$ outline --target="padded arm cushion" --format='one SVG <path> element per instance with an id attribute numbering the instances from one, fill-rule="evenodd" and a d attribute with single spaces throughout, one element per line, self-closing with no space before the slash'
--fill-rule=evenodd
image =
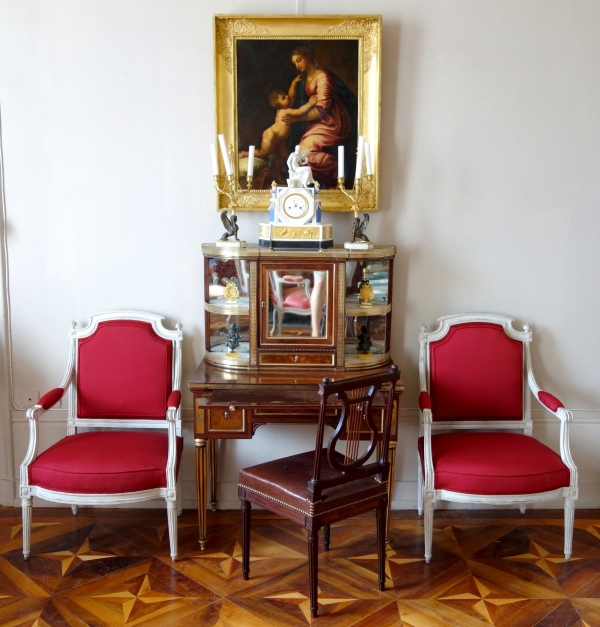
<path id="1" fill-rule="evenodd" d="M 53 389 L 42 396 L 36 404 L 41 405 L 44 410 L 48 410 L 59 401 L 62 397 L 64 393 L 64 389 L 62 387 L 58 387 Z"/>
<path id="2" fill-rule="evenodd" d="M 426 391 L 422 391 L 420 394 L 419 399 L 419 406 L 422 411 L 426 409 L 432 410 L 432 403 L 430 395 Z"/>
<path id="3" fill-rule="evenodd" d="M 180 404 L 181 400 L 181 393 L 179 390 L 176 390 L 172 391 L 168 398 L 167 407 L 173 407 L 178 408 Z"/>
<path id="4" fill-rule="evenodd" d="M 564 408 L 564 404 L 558 399 L 551 394 L 541 390 L 538 394 L 538 398 L 541 403 L 546 407 L 555 413 L 559 408 Z"/>

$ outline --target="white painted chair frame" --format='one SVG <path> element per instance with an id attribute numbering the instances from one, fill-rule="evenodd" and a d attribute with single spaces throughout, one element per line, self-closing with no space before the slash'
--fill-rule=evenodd
<path id="1" fill-rule="evenodd" d="M 128 310 L 106 312 L 92 316 L 88 326 L 78 330 L 74 320 L 69 332 L 70 350 L 67 371 L 60 386 L 64 389 L 63 395 L 68 394 L 67 436 L 75 435 L 78 428 L 141 429 L 166 429 L 168 434 L 168 456 L 166 468 L 166 487 L 128 493 L 106 494 L 75 494 L 56 491 L 29 485 L 29 467 L 36 459 L 38 452 L 38 420 L 46 411 L 38 404 L 26 411 L 26 415 L 29 420 L 29 447 L 20 468 L 20 493 L 22 504 L 23 526 L 23 555 L 26 560 L 30 555 L 32 496 L 53 502 L 70 504 L 75 515 L 79 505 L 91 505 L 110 506 L 164 498 L 166 502 L 170 543 L 170 554 L 173 561 L 177 561 L 177 515 L 182 513 L 181 491 L 176 482 L 176 436 L 181 436 L 181 408 L 168 407 L 165 420 L 105 419 L 83 419 L 77 417 L 77 395 L 76 382 L 78 341 L 93 334 L 97 329 L 100 322 L 115 320 L 136 320 L 150 323 L 157 335 L 173 342 L 172 365 L 172 391 L 181 390 L 181 361 L 182 325 L 178 322 L 175 330 L 166 329 L 162 323 L 163 317 L 152 313 Z"/>
<path id="2" fill-rule="evenodd" d="M 532 335 L 529 325 L 524 324 L 523 331 L 519 331 L 512 326 L 513 319 L 495 314 L 477 313 L 440 317 L 438 328 L 430 333 L 423 324 L 419 335 L 420 349 L 419 367 L 421 391 L 430 392 L 429 343 L 443 338 L 453 325 L 472 322 L 485 322 L 501 325 L 509 337 L 522 342 L 524 356 L 523 407 L 523 421 L 447 421 L 433 422 L 431 409 L 420 410 L 420 423 L 419 436 L 424 437 L 425 477 L 422 473 L 423 466 L 419 454 L 418 467 L 418 511 L 421 516 L 424 512 L 425 561 L 430 563 L 432 552 L 433 517 L 436 499 L 458 502 L 488 505 L 502 505 L 519 504 L 521 515 L 525 513 L 526 503 L 564 497 L 564 552 L 566 560 L 571 558 L 575 502 L 578 497 L 578 473 L 570 452 L 569 437 L 569 426 L 573 419 L 572 412 L 561 407 L 554 411 L 539 400 L 540 387 L 536 384 L 531 365 L 530 347 Z M 531 399 L 529 391 L 538 399 L 545 409 L 560 419 L 560 455 L 563 462 L 570 470 L 570 486 L 541 493 L 510 495 L 488 495 L 466 494 L 446 490 L 434 489 L 434 474 L 431 443 L 433 429 L 445 430 L 449 429 L 510 430 L 522 429 L 524 435 L 532 436 Z"/>

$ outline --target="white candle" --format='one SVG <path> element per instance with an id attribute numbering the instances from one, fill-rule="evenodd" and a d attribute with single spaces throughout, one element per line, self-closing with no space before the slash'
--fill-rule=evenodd
<path id="1" fill-rule="evenodd" d="M 250 145 L 249 148 L 248 155 L 247 176 L 253 176 L 254 163 L 255 147 L 254 145 Z"/>
<path id="2" fill-rule="evenodd" d="M 228 176 L 232 174 L 232 169 L 227 150 L 225 138 L 224 134 L 219 134 L 218 137 L 219 142 L 224 163 L 226 172 Z"/>
<path id="3" fill-rule="evenodd" d="M 358 145 L 356 165 L 355 175 L 355 179 L 361 179 L 362 175 L 362 171 L 364 148 L 364 136 L 359 136 L 358 141 Z"/>
<path id="4" fill-rule="evenodd" d="M 372 175 L 373 173 L 372 159 L 371 152 L 371 147 L 370 143 L 365 142 L 364 147 L 365 153 L 366 167 L 367 175 Z"/>
<path id="5" fill-rule="evenodd" d="M 338 178 L 342 178 L 345 176 L 344 171 L 344 146 L 338 146 Z"/>
<path id="6" fill-rule="evenodd" d="M 214 177 L 219 175 L 219 169 L 217 153 L 215 144 L 210 143 L 211 153 L 212 169 Z"/>

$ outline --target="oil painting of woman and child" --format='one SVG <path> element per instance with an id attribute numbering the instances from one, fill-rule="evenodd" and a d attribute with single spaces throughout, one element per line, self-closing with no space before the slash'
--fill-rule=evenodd
<path id="1" fill-rule="evenodd" d="M 344 164 L 347 187 L 352 186 L 356 160 L 358 105 L 358 40 L 237 40 L 237 83 L 238 171 L 241 183 L 246 173 L 249 145 L 255 145 L 254 162 L 255 188 L 268 189 L 273 181 L 280 185 L 286 185 L 288 155 L 298 146 L 322 189 L 333 189 L 337 186 L 338 168 L 338 146 L 344 146 Z"/>

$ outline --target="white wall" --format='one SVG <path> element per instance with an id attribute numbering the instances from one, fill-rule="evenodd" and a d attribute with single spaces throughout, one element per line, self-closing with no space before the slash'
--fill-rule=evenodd
<path id="1" fill-rule="evenodd" d="M 574 409 L 573 455 L 581 470 L 581 504 L 600 507 L 600 433 L 600 293 L 597 289 L 600 170 L 600 4 L 594 0 L 373 0 L 367 11 L 383 14 L 382 141 L 382 212 L 372 215 L 368 234 L 376 241 L 397 245 L 392 355 L 402 368 L 405 383 L 394 507 L 413 507 L 416 499 L 417 337 L 419 326 L 445 314 L 481 310 L 507 314 L 532 325 L 535 343 L 533 356 L 538 382 Z M 222 229 L 214 203 L 208 146 L 214 139 L 212 13 L 295 13 L 295 0 L 0 0 L 0 90 L 14 389 L 17 408 L 24 391 L 44 391 L 58 384 L 67 361 L 67 327 L 72 318 L 83 324 L 88 314 L 112 308 L 147 309 L 165 314 L 171 324 L 181 319 L 185 333 L 184 382 L 203 356 L 203 291 L 201 243 L 217 239 Z M 312 447 L 312 427 L 262 427 L 251 442 L 227 442 L 222 450 L 220 496 L 224 504 L 237 507 L 235 488 L 238 468 L 283 453 Z M 13 503 L 11 478 L 27 447 L 24 413 L 15 408 L 0 415 L 4 440 L 0 450 L 0 500 Z M 365 13 L 365 4 L 357 0 L 303 0 L 303 13 Z M 187 438 L 184 466 L 186 506 L 195 506 L 190 394 L 185 395 Z M 536 410 L 536 432 L 557 448 L 557 428 L 548 415 Z M 45 446 L 63 435 L 60 410 L 46 416 Z M 255 240 L 261 215 L 242 214 L 239 220 L 245 239 Z M 332 217 L 338 243 L 347 235 L 349 217 Z"/>

